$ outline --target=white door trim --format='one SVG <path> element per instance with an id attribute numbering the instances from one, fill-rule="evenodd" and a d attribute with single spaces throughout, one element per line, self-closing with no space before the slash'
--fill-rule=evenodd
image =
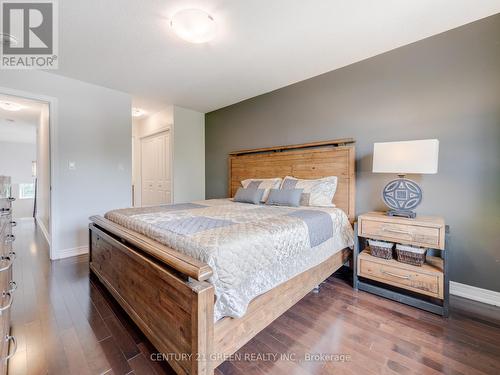
<path id="1" fill-rule="evenodd" d="M 145 138 L 156 135 L 160 133 L 162 133 L 166 131 L 170 131 L 171 129 L 171 125 L 166 125 L 151 131 L 139 136 L 139 139 Z"/>
<path id="2" fill-rule="evenodd" d="M 57 240 L 58 216 L 56 216 L 57 210 L 57 200 L 53 198 L 57 196 L 59 171 L 58 150 L 58 100 L 57 98 L 5 87 L 0 87 L 0 93 L 2 94 L 24 98 L 48 103 L 49 107 L 49 137 L 50 159 L 50 233 L 48 240 L 50 259 L 56 259 Z"/>

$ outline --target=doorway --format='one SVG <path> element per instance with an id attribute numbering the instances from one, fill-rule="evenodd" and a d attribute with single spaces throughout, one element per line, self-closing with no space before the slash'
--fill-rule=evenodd
<path id="1" fill-rule="evenodd" d="M 38 100 L 0 92 L 0 175 L 10 177 L 10 194 L 15 200 L 12 204 L 12 218 L 19 226 L 26 222 L 36 222 L 36 226 L 42 233 L 49 246 L 51 245 L 52 220 L 51 209 L 51 161 L 50 138 L 50 106 L 48 101 Z"/>
<path id="2" fill-rule="evenodd" d="M 170 149 L 171 145 L 170 140 L 170 131 L 168 130 L 141 138 L 140 149 L 140 154 L 141 162 L 140 166 L 141 174 L 141 206 L 147 206 L 165 204 L 171 204 L 171 176 Z"/>

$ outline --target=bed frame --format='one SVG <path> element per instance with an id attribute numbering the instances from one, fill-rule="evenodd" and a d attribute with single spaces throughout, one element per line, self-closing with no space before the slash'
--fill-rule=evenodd
<path id="1" fill-rule="evenodd" d="M 207 281 L 213 272 L 208 265 L 99 216 L 92 216 L 89 228 L 90 268 L 178 374 L 213 374 L 215 368 L 344 264 L 351 256 L 351 249 L 344 249 L 317 266 L 300 274 L 253 300 L 244 316 L 238 319 L 226 317 L 214 323 L 214 287 Z M 354 142 L 351 138 L 331 141 L 239 151 L 229 154 L 229 195 L 233 196 L 242 179 L 249 178 L 283 177 L 289 175 L 301 178 L 317 178 L 332 175 L 340 177 L 334 203 L 345 211 L 352 222 L 354 217 L 355 161 Z"/>

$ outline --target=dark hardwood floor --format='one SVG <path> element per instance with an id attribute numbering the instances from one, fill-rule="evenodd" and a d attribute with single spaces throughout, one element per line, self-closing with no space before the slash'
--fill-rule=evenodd
<path id="1" fill-rule="evenodd" d="M 268 374 L 289 375 L 312 374 L 377 374 L 381 373 L 416 374 L 500 374 L 500 309 L 459 298 L 453 296 L 451 316 L 447 319 L 365 293 L 353 291 L 348 282 L 338 277 L 330 277 L 318 294 L 311 293 L 242 348 L 234 360 L 225 362 L 216 370 L 216 374 L 237 375 Z M 14 268 L 14 277 L 19 286 L 15 293 L 12 311 L 12 332 L 18 339 L 18 352 L 9 362 L 9 374 L 173 374 L 166 362 L 151 361 L 151 355 L 157 352 L 97 281 L 89 278 L 87 257 L 78 257 L 52 262 L 48 261 L 48 250 L 41 233 L 31 222 L 22 222 L 15 230 L 17 238 L 15 248 L 18 256 Z M 323 356 L 320 360 L 304 360 L 307 353 Z"/>

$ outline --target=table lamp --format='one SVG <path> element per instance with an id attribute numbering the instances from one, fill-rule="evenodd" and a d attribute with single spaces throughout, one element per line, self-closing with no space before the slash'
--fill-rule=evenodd
<path id="1" fill-rule="evenodd" d="M 422 190 L 416 182 L 405 178 L 405 174 L 436 174 L 438 170 L 438 160 L 439 142 L 437 139 L 420 140 L 395 142 L 388 142 L 374 143 L 373 160 L 373 173 L 390 173 L 397 174 L 400 178 L 390 181 L 385 187 L 382 194 L 385 204 L 391 209 L 386 213 L 390 216 L 398 216 L 410 218 L 415 218 L 417 214 L 413 210 L 421 203 L 422 197 Z"/>

